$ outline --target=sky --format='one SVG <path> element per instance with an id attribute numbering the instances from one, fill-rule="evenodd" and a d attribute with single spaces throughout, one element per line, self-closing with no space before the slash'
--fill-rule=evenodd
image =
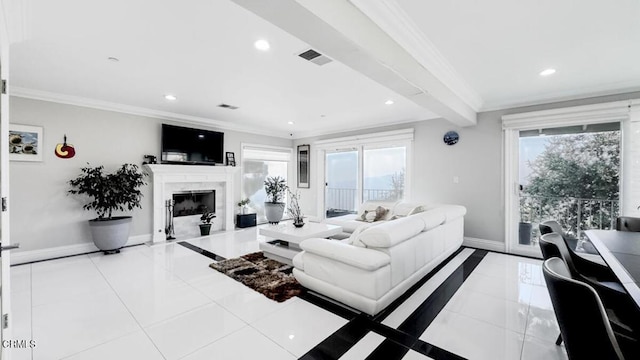
<path id="1" fill-rule="evenodd" d="M 545 136 L 533 136 L 531 137 L 524 137 L 520 138 L 519 165 L 519 180 L 521 185 L 528 185 L 528 177 L 532 172 L 528 164 L 529 162 L 533 162 L 544 150 L 546 145 L 551 137 Z"/>
<path id="2" fill-rule="evenodd" d="M 366 149 L 364 153 L 364 188 L 387 189 L 391 189 L 391 176 L 397 173 L 404 171 L 406 164 L 406 152 L 404 147 L 396 148 Z M 327 154 L 327 179 L 330 188 L 348 188 L 355 189 L 357 183 L 358 169 L 358 152 L 355 150 L 350 151 L 331 153 Z"/>

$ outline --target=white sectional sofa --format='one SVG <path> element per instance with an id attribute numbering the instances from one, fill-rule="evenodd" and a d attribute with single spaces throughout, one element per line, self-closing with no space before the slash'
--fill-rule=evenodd
<path id="1" fill-rule="evenodd" d="M 365 211 L 374 211 L 379 205 L 389 210 L 385 217 L 381 221 L 387 221 L 396 217 L 403 217 L 424 211 L 429 208 L 421 204 L 401 201 L 394 202 L 378 201 L 365 201 L 359 208 L 357 214 L 350 214 L 326 219 L 324 222 L 329 224 L 341 226 L 343 229 L 343 233 L 334 238 L 347 238 L 357 229 L 361 227 L 365 222 L 358 220 Z"/>
<path id="2" fill-rule="evenodd" d="M 355 229 L 351 237 L 344 240 L 335 240 L 314 238 L 303 241 L 300 246 L 304 250 L 293 258 L 294 276 L 305 287 L 343 303 L 370 315 L 374 315 L 385 308 L 460 247 L 463 240 L 463 218 L 466 213 L 466 208 L 456 205 L 441 205 L 424 211 L 393 220 L 376 223 L 372 226 L 361 226 Z"/>

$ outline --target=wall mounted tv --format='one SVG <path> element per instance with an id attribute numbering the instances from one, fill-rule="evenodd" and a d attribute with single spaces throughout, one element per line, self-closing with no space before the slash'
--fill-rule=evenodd
<path id="1" fill-rule="evenodd" d="M 163 124 L 162 127 L 162 139 L 161 162 L 167 164 L 183 164 L 208 165 L 223 164 L 224 160 L 224 133 L 199 129 L 189 128 Z"/>

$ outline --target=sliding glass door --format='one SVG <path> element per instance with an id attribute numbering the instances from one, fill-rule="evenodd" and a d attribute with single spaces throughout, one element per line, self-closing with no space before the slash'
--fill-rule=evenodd
<path id="1" fill-rule="evenodd" d="M 356 212 L 360 200 L 358 191 L 359 185 L 359 154 L 358 150 L 350 149 L 326 152 L 325 156 L 325 214 L 326 218 L 339 216 Z"/>
<path id="2" fill-rule="evenodd" d="M 390 146 L 378 147 L 364 148 L 363 153 L 363 189 L 362 200 L 396 201 L 403 199 L 405 190 L 406 154 L 406 146 L 400 146 L 394 147 Z"/>
<path id="3" fill-rule="evenodd" d="M 512 215 L 512 221 L 517 222 L 517 241 L 512 239 L 512 248 L 528 252 L 527 248 L 538 250 L 539 235 L 538 224 L 548 220 L 556 220 L 565 231 L 577 239 L 583 238 L 585 229 L 610 229 L 615 227 L 615 219 L 620 213 L 621 136 L 619 122 L 516 131 L 518 138 L 514 145 L 518 148 L 512 150 L 518 153 L 517 180 L 517 213 Z"/>
<path id="4" fill-rule="evenodd" d="M 329 151 L 325 152 L 325 217 L 332 217 L 355 213 L 362 202 L 370 200 L 394 202 L 403 199 L 406 195 L 407 145 L 361 145 L 351 149 Z"/>

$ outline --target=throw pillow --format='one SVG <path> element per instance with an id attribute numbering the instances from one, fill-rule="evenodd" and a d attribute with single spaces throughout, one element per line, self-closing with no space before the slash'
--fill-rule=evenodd
<path id="1" fill-rule="evenodd" d="M 377 212 L 375 211 L 371 211 L 365 210 L 363 215 L 365 219 L 364 221 L 369 222 L 374 222 L 377 216 Z"/>
<path id="2" fill-rule="evenodd" d="M 376 221 L 384 220 L 389 210 L 390 209 L 385 208 L 381 206 L 378 206 L 375 211 L 375 216 L 373 221 L 375 222 Z"/>

